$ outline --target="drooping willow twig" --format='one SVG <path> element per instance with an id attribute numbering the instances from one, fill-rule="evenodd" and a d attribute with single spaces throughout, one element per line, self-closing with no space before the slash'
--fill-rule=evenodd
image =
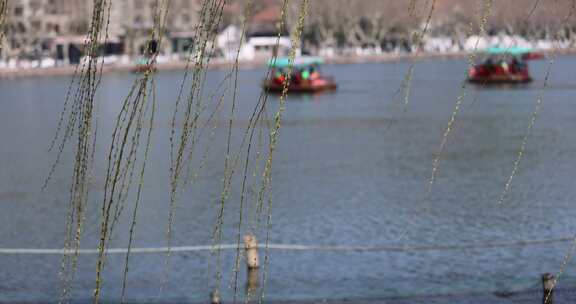
<path id="1" fill-rule="evenodd" d="M 449 135 L 452 130 L 462 103 L 464 101 L 466 94 L 466 81 L 462 81 L 460 89 L 460 93 L 457 99 L 452 113 L 447 126 L 443 134 L 443 137 L 440 146 L 439 151 L 434 158 L 432 166 L 432 172 L 427 184 L 426 195 L 425 200 L 429 199 L 435 179 L 437 173 L 440 157 L 446 145 Z M 475 43 L 473 51 L 468 57 L 468 65 L 473 66 L 476 56 L 476 52 L 479 42 L 481 36 L 485 35 L 485 27 L 491 11 L 492 4 L 492 0 L 483 0 L 480 12 L 480 17 L 479 36 Z M 397 239 L 403 239 L 408 234 L 408 228 L 404 228 L 398 235 Z M 470 23 L 470 32 L 471 34 L 473 25 Z"/>
<path id="2" fill-rule="evenodd" d="M 239 156 L 243 148 L 246 136 L 243 139 L 237 157 L 233 159 L 231 151 L 232 127 L 236 104 L 238 81 L 238 68 L 240 51 L 242 46 L 242 41 L 246 34 L 246 27 L 248 19 L 251 14 L 253 7 L 253 1 L 251 0 L 247 4 L 245 10 L 245 14 L 242 26 L 240 43 L 237 51 L 234 65 L 232 71 L 234 75 L 233 82 L 233 87 L 231 107 L 229 117 L 227 130 L 226 149 L 226 154 L 224 164 L 224 174 L 222 188 L 219 203 L 219 207 L 217 215 L 216 224 L 213 231 L 213 241 L 216 245 L 221 242 L 223 234 L 225 204 L 229 194 L 230 185 Z M 216 253 L 216 277 L 215 288 L 219 291 L 222 279 L 221 262 L 221 249 L 219 248 Z M 234 282 L 234 297 L 233 301 L 236 302 L 237 292 L 237 282 L 240 249 L 239 245 L 236 254 L 236 260 L 234 270 L 235 275 Z M 240 205 L 239 216 L 240 218 L 238 231 L 241 230 L 243 211 L 243 196 L 242 194 Z M 252 117 L 247 128 L 248 131 L 251 127 Z M 248 149 L 246 157 L 250 157 L 250 152 Z M 285 6 L 284 4 L 281 11 L 285 11 Z M 238 245 L 240 238 L 238 235 Z"/>
<path id="3" fill-rule="evenodd" d="M 508 193 L 510 192 L 514 178 L 517 174 L 519 167 L 525 153 L 529 138 L 531 134 L 544 102 L 544 93 L 549 84 L 549 80 L 552 67 L 556 58 L 556 54 L 552 52 L 545 72 L 543 84 L 538 94 L 535 107 L 525 131 L 524 135 L 510 174 L 505 184 L 504 189 L 501 194 L 498 201 L 501 205 L 503 203 Z M 562 20 L 562 24 L 567 23 L 569 19 L 573 16 L 576 10 L 576 1 L 572 1 L 570 9 L 567 15 Z M 554 41 L 559 42 L 560 38 L 556 33 Z M 531 11 L 532 15 L 536 9 L 537 2 Z"/>
<path id="4" fill-rule="evenodd" d="M 288 76 L 285 82 L 280 99 L 280 104 L 279 108 L 274 116 L 274 123 L 270 135 L 270 140 L 268 153 L 265 164 L 263 178 L 262 189 L 268 189 L 268 200 L 267 221 L 265 247 L 265 254 L 263 280 L 260 297 L 259 298 L 259 303 L 263 302 L 265 295 L 265 289 L 268 275 L 270 258 L 269 257 L 269 252 L 270 234 L 272 222 L 272 197 L 270 191 L 272 180 L 272 175 L 271 175 L 273 159 L 284 112 L 290 76 Z M 292 35 L 292 48 L 290 52 L 290 62 L 288 75 L 290 75 L 292 68 L 294 59 L 296 55 L 296 49 L 299 45 L 300 38 L 302 33 L 306 16 L 308 11 L 309 1 L 307 0 L 301 0 L 297 26 Z"/>
<path id="5" fill-rule="evenodd" d="M 128 251 L 126 255 L 123 275 L 121 301 L 125 301 L 131 247 L 134 235 L 138 209 L 141 198 L 146 166 L 151 145 L 151 139 L 156 107 L 156 92 L 154 78 L 156 60 L 163 37 L 163 33 L 166 23 L 170 0 L 155 0 L 154 26 L 148 37 L 145 52 L 148 58 L 143 75 L 136 80 L 124 101 L 120 112 L 117 118 L 108 154 L 108 162 L 104 187 L 104 197 L 102 202 L 100 240 L 98 248 L 99 253 L 96 268 L 96 285 L 94 293 L 94 302 L 98 304 L 102 282 L 102 272 L 105 261 L 105 251 L 114 229 L 115 224 L 122 212 L 132 185 L 134 176 L 134 171 L 137 166 L 140 141 L 144 128 L 145 120 L 149 124 L 145 137 L 144 157 L 139 167 L 138 184 L 129 232 Z M 150 95 L 152 95 L 152 99 L 150 103 Z"/>
<path id="6" fill-rule="evenodd" d="M 553 52 L 547 65 L 543 84 L 538 95 L 535 107 L 528 124 L 511 173 L 507 180 L 505 187 L 499 199 L 499 203 L 502 204 L 511 188 L 513 180 L 519 168 L 519 165 L 524 156 L 527 144 L 537 119 L 543 106 L 545 91 L 549 84 L 549 80 L 551 73 L 551 69 L 554 63 L 556 54 Z M 572 259 L 576 250 L 576 237 L 575 237 L 570 248 L 564 257 L 559 268 L 559 270 L 553 281 L 552 289 L 555 289 L 561 277 L 564 273 L 567 266 Z M 562 23 L 567 23 L 569 19 L 573 17 L 576 12 L 576 1 L 572 0 L 570 9 L 567 15 L 562 19 Z M 546 293 L 544 299 L 544 303 L 548 303 L 551 293 Z M 537 1 L 529 14 L 533 14 L 539 1 Z M 554 40 L 559 42 L 560 38 L 557 34 Z"/>
<path id="7" fill-rule="evenodd" d="M 104 192 L 104 199 L 102 205 L 100 240 L 98 248 L 99 252 L 96 270 L 96 285 L 94 297 L 97 304 L 99 298 L 102 278 L 101 273 L 104 265 L 105 257 L 105 250 L 113 230 L 114 218 L 120 215 L 111 211 L 116 207 L 117 213 L 121 208 L 117 207 L 125 202 L 127 195 L 127 190 L 123 187 L 128 187 L 123 180 L 122 176 L 129 175 L 132 179 L 132 172 L 136 165 L 135 162 L 137 161 L 135 152 L 138 148 L 143 127 L 143 120 L 147 113 L 148 105 L 148 91 L 149 82 L 146 76 L 145 76 L 125 100 L 126 106 L 120 115 L 126 117 L 126 124 L 117 123 L 109 153 L 107 173 Z M 141 192 L 141 185 L 142 181 L 139 181 L 138 192 Z M 144 161 L 140 174 L 143 175 L 143 171 L 145 167 Z M 135 205 L 135 213 L 139 200 L 139 195 Z M 145 140 L 149 143 L 150 139 Z M 133 231 L 131 228 L 131 235 Z"/>
<path id="8" fill-rule="evenodd" d="M 74 163 L 72 175 L 72 181 L 69 191 L 69 205 L 67 214 L 64 247 L 68 249 L 74 247 L 76 252 L 79 248 L 88 196 L 95 150 L 97 126 L 94 116 L 95 96 L 100 83 L 102 63 L 98 56 L 98 48 L 101 41 L 107 41 L 108 24 L 111 2 L 106 0 L 94 0 L 91 22 L 85 42 L 84 47 L 87 58 L 81 65 L 80 74 L 74 77 L 66 94 L 65 103 L 54 139 L 51 144 L 51 148 L 59 141 L 56 159 L 51 167 L 45 183 L 45 187 L 53 174 L 63 152 L 65 146 L 76 134 L 76 141 Z M 77 254 L 71 256 L 67 255 L 62 257 L 61 272 L 63 287 L 61 295 L 61 301 L 66 301 L 69 294 L 69 285 L 75 271 L 77 262 Z M 68 117 L 66 125 L 62 125 L 66 116 Z"/>
<path id="9" fill-rule="evenodd" d="M 102 279 L 101 274 L 104 265 L 105 253 L 105 249 L 112 233 L 112 214 L 113 207 L 124 202 L 126 193 L 122 188 L 121 179 L 121 175 L 126 174 L 126 170 L 133 168 L 136 156 L 132 153 L 127 153 L 126 150 L 135 150 L 139 144 L 142 128 L 142 121 L 146 114 L 148 99 L 148 90 L 149 80 L 144 77 L 135 89 L 134 94 L 129 94 L 129 98 L 124 101 L 128 105 L 121 114 L 127 117 L 125 125 L 117 124 L 113 137 L 113 141 L 110 147 L 106 180 L 104 188 L 104 198 L 102 206 L 100 241 L 98 248 L 99 252 L 96 270 L 96 286 L 94 296 L 94 302 L 98 303 Z M 142 180 L 138 186 L 140 192 Z M 145 163 L 142 166 L 144 171 Z"/>
<path id="10" fill-rule="evenodd" d="M 186 61 L 184 76 L 179 89 L 171 121 L 170 142 L 170 177 L 170 187 L 168 221 L 166 232 L 167 247 L 171 248 L 172 244 L 174 213 L 179 193 L 187 182 L 186 171 L 191 172 L 190 165 L 194 150 L 203 129 L 208 123 L 202 125 L 200 121 L 201 115 L 207 108 L 203 101 L 202 95 L 207 69 L 211 59 L 215 44 L 216 34 L 223 16 L 223 9 L 227 2 L 222 0 L 214 1 L 205 0 L 200 3 L 199 20 L 194 32 L 194 46 L 190 48 Z M 166 253 L 164 272 L 161 280 L 160 289 L 160 294 L 166 283 L 168 266 L 171 250 Z M 189 80 L 190 86 L 188 93 L 184 97 L 184 88 Z M 213 118 L 220 105 L 217 106 L 210 116 L 209 121 Z M 175 131 L 180 128 L 180 135 Z M 223 100 L 221 96 L 219 103 Z M 191 74 L 191 80 L 188 79 Z"/>
<path id="11" fill-rule="evenodd" d="M 187 65 L 192 65 L 192 73 L 191 86 L 185 101 L 183 100 L 182 93 L 185 82 L 190 72 L 187 67 L 173 114 L 170 139 L 170 201 L 168 226 L 166 232 L 168 247 L 171 246 L 174 211 L 176 205 L 178 192 L 180 191 L 182 173 L 188 160 L 185 151 L 191 149 L 190 145 L 196 143 L 199 119 L 204 109 L 201 93 L 206 73 L 206 68 L 209 63 L 215 38 L 215 32 L 219 25 L 221 20 L 225 1 L 208 1 L 204 0 L 202 4 L 199 24 L 197 28 L 195 45 L 190 51 Z M 181 116 L 182 122 L 178 125 L 177 120 L 181 111 L 185 112 Z M 176 130 L 179 126 L 181 133 L 176 139 Z"/>
<path id="12" fill-rule="evenodd" d="M 8 0 L 0 0 L 0 49 L 3 47 L 4 39 L 6 32 L 5 33 L 6 29 L 5 27 L 8 17 L 8 13 L 7 15 L 8 9 Z"/>
<path id="13" fill-rule="evenodd" d="M 439 164 L 441 157 L 453 128 L 466 94 L 467 83 L 463 81 L 461 88 L 461 93 L 458 97 L 453 111 L 443 135 L 439 150 L 434 158 L 432 166 L 432 171 L 428 181 L 427 194 L 428 196 L 430 194 L 438 172 Z M 504 191 L 500 197 L 499 202 L 503 201 L 503 200 L 510 189 L 513 178 L 516 175 L 517 167 L 524 153 L 528 135 L 526 135 L 520 149 L 512 172 L 507 181 Z M 536 119 L 540 108 L 542 97 L 541 95 L 538 99 L 535 111 L 528 126 L 528 133 L 530 132 Z M 525 19 L 528 20 L 534 15 L 540 1 L 536 0 Z M 474 47 L 474 50 L 469 57 L 469 67 L 473 66 L 476 55 L 475 54 L 478 44 L 478 38 Z M 546 72 L 544 90 L 547 85 L 550 69 L 553 62 L 553 56 L 551 61 L 550 61 Z M 484 13 L 481 23 L 481 28 L 484 33 L 486 29 L 482 29 L 486 24 L 488 15 Z M 485 3 L 485 10 L 489 11 L 493 0 L 487 0 Z M 572 3 L 571 9 L 567 18 L 569 18 L 572 14 L 574 3 Z"/>
<path id="14" fill-rule="evenodd" d="M 268 98 L 268 92 L 263 90 L 253 111 L 243 135 L 239 150 L 235 157 L 231 156 L 230 145 L 232 121 L 230 118 L 228 126 L 227 149 L 223 187 L 220 202 L 220 207 L 217 218 L 217 223 L 214 232 L 214 242 L 216 246 L 222 240 L 222 231 L 225 206 L 225 202 L 228 197 L 229 188 L 237 165 L 246 146 L 244 165 L 242 180 L 239 216 L 239 221 L 236 238 L 238 247 L 239 247 L 244 215 L 246 181 L 248 174 L 248 168 L 251 155 L 253 138 L 255 130 L 259 121 L 262 121 L 262 115 L 265 111 Z M 278 27 L 278 34 L 276 43 L 276 47 L 278 47 L 285 23 L 285 18 L 287 9 L 288 1 L 283 1 L 280 20 Z M 236 253 L 236 260 L 234 270 L 234 302 L 236 301 L 238 288 L 238 279 L 240 252 L 239 249 Z M 221 250 L 217 249 L 217 262 L 216 285 L 218 290 L 221 280 L 221 272 L 220 268 Z M 269 65 L 266 75 L 266 79 L 270 76 L 272 68 Z M 288 75 L 290 75 L 293 63 L 289 63 L 289 68 Z M 293 61 L 295 55 L 294 51 L 289 58 Z M 302 31 L 301 27 L 296 29 L 300 36 Z M 234 107 L 235 96 L 233 92 L 232 105 Z M 266 179 L 263 179 L 263 189 L 269 188 L 264 185 Z M 236 63 L 235 74 L 237 78 L 237 63 Z M 236 92 L 236 79 L 234 85 L 234 92 Z M 273 56 L 272 61 L 276 60 L 277 55 Z M 298 47 L 296 43 L 293 42 L 294 47 Z M 281 98 L 285 98 L 285 91 Z M 233 115 L 233 108 L 231 112 L 231 118 Z M 247 300 L 252 295 L 248 295 Z M 251 3 L 249 3 L 248 8 L 250 7 Z"/>
<path id="15" fill-rule="evenodd" d="M 467 95 L 467 84 L 466 80 L 463 80 L 460 89 L 460 93 L 458 96 L 452 112 L 442 137 L 439 149 L 433 159 L 431 172 L 428 180 L 426 194 L 428 196 L 430 195 L 437 176 L 440 160 L 448 141 L 450 135 L 453 129 L 462 105 Z M 480 35 L 476 40 L 474 47 L 468 58 L 468 67 L 473 67 L 477 55 L 476 53 L 480 38 L 486 34 L 486 26 L 492 7 L 493 0 L 483 0 L 483 6 L 481 10 L 481 16 L 479 28 Z"/>
<path id="16" fill-rule="evenodd" d="M 415 69 L 417 57 L 421 52 L 421 44 L 429 29 L 431 20 L 436 7 L 436 0 L 431 0 L 430 8 L 426 16 L 423 29 L 413 35 L 413 44 L 416 48 L 416 52 L 412 58 L 410 65 L 399 88 L 398 93 L 403 92 L 402 96 L 403 96 L 404 111 L 406 111 L 409 103 L 412 85 L 412 81 Z M 417 4 L 417 0 L 411 0 L 408 10 L 410 16 L 415 16 Z"/>
<path id="17" fill-rule="evenodd" d="M 223 220 L 224 216 L 225 203 L 228 198 L 229 189 L 235 169 L 239 162 L 241 154 L 245 153 L 247 162 L 250 157 L 251 145 L 253 132 L 258 122 L 261 118 L 265 108 L 267 97 L 267 92 L 263 91 L 253 112 L 243 136 L 238 153 L 233 155 L 230 141 L 232 132 L 232 123 L 234 115 L 235 99 L 235 94 L 237 87 L 238 60 L 236 60 L 232 70 L 234 74 L 234 78 L 229 78 L 233 87 L 232 96 L 232 107 L 230 111 L 228 123 L 226 142 L 226 155 L 224 161 L 224 173 L 222 189 L 220 199 L 220 207 L 218 211 L 215 228 L 213 233 L 215 245 L 218 245 L 222 237 L 223 232 L 222 228 L 224 224 Z M 221 281 L 220 260 L 220 252 L 218 249 L 216 260 L 217 267 L 216 278 L 216 283 L 219 287 Z M 285 2 L 281 11 L 286 12 L 287 0 Z M 247 144 L 249 148 L 244 152 L 244 148 Z M 244 197 L 241 197 L 241 205 L 243 205 Z M 192 144 L 194 144 L 194 136 L 192 135 Z M 281 20 L 285 18 L 283 12 Z M 244 218 L 241 213 L 239 218 Z M 196 119 L 200 116 L 196 113 Z M 248 176 L 244 171 L 244 177 Z M 270 67 L 267 73 L 269 76 Z M 245 180 L 243 183 L 245 190 Z M 235 271 L 239 268 L 235 266 Z M 244 163 L 246 169 L 247 163 Z M 238 226 L 240 230 L 242 225 Z M 173 117 L 173 124 L 175 120 Z M 243 213 L 243 206 L 241 208 Z M 237 253 L 239 258 L 239 251 Z"/>
<path id="18" fill-rule="evenodd" d="M 144 175 L 151 145 L 151 137 L 155 115 L 157 101 L 156 100 L 156 86 L 154 82 L 154 78 L 152 78 L 151 88 L 152 92 L 152 96 L 151 113 L 149 122 L 150 126 L 148 130 L 145 147 L 144 157 L 139 175 L 139 180 L 136 198 L 132 214 L 132 219 L 130 225 L 128 247 L 128 251 L 125 258 L 125 267 L 123 273 L 121 299 L 121 303 L 125 303 L 126 291 L 127 285 L 130 256 L 137 218 L 138 209 L 141 199 L 142 190 L 144 182 Z"/>

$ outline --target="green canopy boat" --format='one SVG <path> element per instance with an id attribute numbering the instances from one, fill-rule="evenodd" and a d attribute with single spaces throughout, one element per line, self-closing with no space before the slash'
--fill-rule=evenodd
<path id="1" fill-rule="evenodd" d="M 297 57 L 291 62 L 290 57 L 282 57 L 272 58 L 268 60 L 267 65 L 274 68 L 287 68 L 291 66 L 298 68 L 304 67 L 312 65 L 319 65 L 324 64 L 324 60 L 320 57 L 303 56 L 301 57 Z"/>
<path id="2" fill-rule="evenodd" d="M 534 52 L 534 50 L 530 48 L 522 47 L 512 47 L 508 48 L 500 47 L 490 47 L 484 51 L 488 54 L 494 55 L 509 54 L 515 56 L 521 56 L 528 53 Z"/>
<path id="3" fill-rule="evenodd" d="M 487 56 L 481 64 L 477 64 L 468 71 L 468 81 L 485 85 L 490 84 L 518 84 L 530 82 L 532 81 L 526 60 L 539 59 L 543 57 L 542 53 L 536 52 L 532 48 L 518 47 L 491 47 L 483 51 Z"/>
<path id="4" fill-rule="evenodd" d="M 287 87 L 289 93 L 311 93 L 323 91 L 335 90 L 337 86 L 333 78 L 324 76 L 320 74 L 320 66 L 325 62 L 321 57 L 301 56 L 293 59 L 286 57 L 273 58 L 267 61 L 267 66 L 271 68 L 271 77 L 265 80 L 263 86 L 267 91 L 280 93 Z M 289 78 L 289 84 L 285 83 Z M 290 70 L 290 77 L 287 75 Z"/>

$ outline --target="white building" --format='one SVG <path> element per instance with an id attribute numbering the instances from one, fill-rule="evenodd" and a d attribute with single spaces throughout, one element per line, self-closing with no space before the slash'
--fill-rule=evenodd
<path id="1" fill-rule="evenodd" d="M 238 48 L 240 44 L 241 30 L 238 26 L 234 25 L 230 25 L 220 32 L 216 38 L 216 46 L 219 51 L 224 58 L 228 60 L 232 60 L 235 59 L 238 52 Z"/>
<path id="2" fill-rule="evenodd" d="M 277 54 L 277 56 L 288 56 L 292 47 L 291 38 L 284 36 L 279 38 L 277 37 L 263 36 L 265 37 L 253 37 L 249 38 L 242 48 L 240 53 L 242 59 L 249 60 L 267 59 Z"/>
<path id="3" fill-rule="evenodd" d="M 292 47 L 292 42 L 286 29 L 281 29 L 279 38 L 279 30 L 278 26 L 281 15 L 281 11 L 280 7 L 272 6 L 256 14 L 248 21 L 246 35 L 242 40 L 242 29 L 235 25 L 231 25 L 227 27 L 220 33 L 216 39 L 217 48 L 222 56 L 229 60 L 234 60 L 238 54 L 239 60 L 265 60 L 270 58 L 276 54 L 279 56 L 288 56 Z M 296 55 L 300 55 L 300 51 L 296 50 Z"/>

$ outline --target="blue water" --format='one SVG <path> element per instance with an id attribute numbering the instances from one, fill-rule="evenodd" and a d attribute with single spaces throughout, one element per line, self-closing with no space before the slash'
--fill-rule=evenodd
<path id="1" fill-rule="evenodd" d="M 270 243 L 281 244 L 373 246 L 384 245 L 424 246 L 555 238 L 573 235 L 576 231 L 574 199 L 576 113 L 574 107 L 576 57 L 560 57 L 552 67 L 551 81 L 543 96 L 543 107 L 530 137 L 511 190 L 503 204 L 498 203 L 542 89 L 547 60 L 532 63 L 533 84 L 519 88 L 460 88 L 466 67 L 465 61 L 421 61 L 416 66 L 408 105 L 397 93 L 410 63 L 359 64 L 326 66 L 324 72 L 335 76 L 340 86 L 337 92 L 322 95 L 289 97 L 273 166 L 273 205 Z M 533 246 L 443 251 L 375 252 L 271 251 L 265 298 L 272 300 L 300 300 L 410 297 L 420 295 L 468 294 L 538 290 L 542 272 L 557 272 L 570 246 L 569 242 Z M 47 190 L 40 190 L 56 153 L 46 151 L 55 133 L 66 90 L 71 80 L 67 77 L 1 79 L 0 144 L 0 248 L 60 248 L 63 244 L 72 162 L 72 146 L 68 147 Z M 213 137 L 208 130 L 200 142 L 192 164 L 199 176 L 179 194 L 174 227 L 174 245 L 210 245 L 221 191 L 231 97 L 229 93 L 216 119 Z M 215 283 L 216 258 L 208 252 L 172 254 L 168 264 L 163 254 L 132 255 L 127 295 L 130 302 L 204 302 Z M 182 72 L 161 72 L 156 78 L 158 86 L 158 114 L 154 125 L 153 142 L 135 236 L 135 247 L 165 246 L 169 199 L 169 141 L 171 116 Z M 60 256 L 0 255 L 0 302 L 58 301 L 61 285 L 59 278 Z M 109 74 L 103 78 L 97 101 L 98 137 L 92 192 L 82 248 L 96 248 L 107 146 L 119 105 L 136 76 L 128 74 Z M 259 87 L 264 69 L 240 70 L 232 143 L 234 152 L 238 151 L 240 139 L 260 92 Z M 95 256 L 81 256 L 72 288 L 73 301 L 89 300 L 95 285 Z M 115 302 L 120 296 L 124 255 L 109 255 L 104 273 L 103 300 Z M 224 243 L 236 242 L 241 175 L 234 178 L 224 220 Z M 429 196 L 425 193 L 433 162 L 457 99 L 466 92 L 455 125 L 440 159 L 437 179 Z M 265 215 L 255 218 L 254 189 L 247 194 L 247 212 L 242 231 L 255 231 L 260 241 L 265 240 Z M 222 253 L 223 298 L 231 301 L 234 290 L 234 250 Z M 126 247 L 131 208 L 128 204 L 110 247 Z M 576 281 L 573 262 L 567 264 L 558 288 L 570 288 Z M 206 95 L 225 77 L 226 70 L 208 72 Z M 268 118 L 278 109 L 278 97 L 269 97 Z M 239 287 L 242 298 L 245 274 L 241 269 Z M 249 185 L 252 190 L 256 179 L 249 177 Z"/>

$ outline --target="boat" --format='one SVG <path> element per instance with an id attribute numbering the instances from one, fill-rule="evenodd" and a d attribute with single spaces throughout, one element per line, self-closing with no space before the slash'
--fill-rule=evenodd
<path id="1" fill-rule="evenodd" d="M 517 84 L 528 83 L 532 81 L 527 62 L 528 60 L 541 59 L 543 55 L 528 48 L 521 48 L 517 47 L 509 48 L 493 47 L 485 50 L 486 55 L 484 60 L 481 64 L 477 64 L 468 71 L 468 82 L 487 85 L 492 84 Z"/>
<path id="2" fill-rule="evenodd" d="M 130 70 L 131 73 L 140 74 L 148 72 L 149 70 L 156 71 L 156 67 L 151 59 L 146 58 L 142 58 L 137 61 L 135 66 Z"/>
<path id="3" fill-rule="evenodd" d="M 263 82 L 264 89 L 273 93 L 283 93 L 285 85 L 288 93 L 312 93 L 328 91 L 333 91 L 337 89 L 337 85 L 333 78 L 321 74 L 320 67 L 324 62 L 322 58 L 307 56 L 296 57 L 293 61 L 286 57 L 271 58 L 266 65 L 271 68 L 270 77 Z M 287 74 L 289 70 L 292 70 L 289 78 Z M 287 79 L 290 82 L 286 85 Z"/>

